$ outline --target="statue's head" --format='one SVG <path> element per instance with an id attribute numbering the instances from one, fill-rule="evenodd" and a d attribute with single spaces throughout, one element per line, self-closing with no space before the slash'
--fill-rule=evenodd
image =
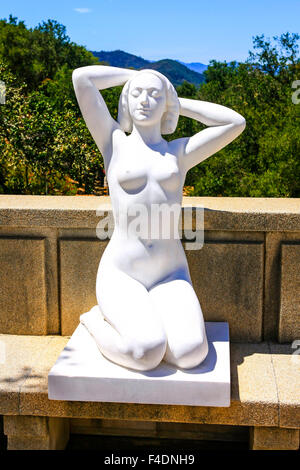
<path id="1" fill-rule="evenodd" d="M 161 134 L 170 134 L 174 132 L 177 125 L 179 114 L 179 100 L 175 89 L 169 80 L 162 74 L 154 70 L 147 69 L 140 72 L 126 83 L 122 91 L 119 102 L 118 121 L 122 129 L 126 132 L 132 132 L 133 122 L 139 125 L 150 126 L 161 122 Z"/>

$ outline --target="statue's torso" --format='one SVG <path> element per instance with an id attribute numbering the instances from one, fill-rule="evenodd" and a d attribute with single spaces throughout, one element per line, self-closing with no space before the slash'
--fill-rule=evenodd
<path id="1" fill-rule="evenodd" d="M 107 175 L 115 223 L 114 233 L 103 257 L 103 263 L 112 262 L 128 274 L 149 286 L 156 280 L 171 274 L 183 268 L 188 270 L 186 260 L 178 232 L 178 225 L 180 214 L 182 198 L 182 190 L 185 176 L 182 172 L 178 163 L 178 158 L 167 143 L 160 151 L 148 147 L 143 143 L 135 142 L 124 135 L 119 138 L 114 146 L 114 151 L 107 171 Z"/>

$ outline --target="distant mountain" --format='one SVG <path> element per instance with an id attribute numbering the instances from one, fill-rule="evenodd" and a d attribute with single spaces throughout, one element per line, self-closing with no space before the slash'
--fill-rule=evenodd
<path id="1" fill-rule="evenodd" d="M 198 85 L 204 81 L 204 76 L 196 71 L 195 71 L 178 61 L 169 59 L 165 59 L 157 61 L 149 61 L 137 56 L 125 52 L 120 50 L 110 52 L 106 51 L 91 51 L 95 57 L 98 57 L 101 62 L 103 61 L 112 66 L 129 68 L 131 67 L 138 70 L 149 68 L 159 71 L 167 77 L 172 82 L 175 87 L 181 84 L 185 81 L 187 81 L 193 84 Z"/>
<path id="2" fill-rule="evenodd" d="M 181 84 L 185 81 L 198 85 L 204 81 L 204 76 L 201 74 L 189 69 L 189 68 L 175 60 L 167 59 L 162 60 L 148 64 L 147 67 L 141 67 L 144 68 L 151 68 L 156 70 L 160 72 L 166 76 L 173 84 L 173 85 L 177 86 Z"/>
<path id="3" fill-rule="evenodd" d="M 100 61 L 104 61 L 108 63 L 112 66 L 119 67 L 130 68 L 130 67 L 138 69 L 147 67 L 150 63 L 150 62 L 140 57 L 125 52 L 121 50 L 116 50 L 111 52 L 103 51 L 98 52 L 94 51 L 91 51 L 94 56 L 99 58 Z"/>
<path id="4" fill-rule="evenodd" d="M 183 62 L 178 60 L 178 62 L 184 65 L 190 69 L 201 74 L 202 73 L 208 68 L 208 66 L 204 64 L 196 62 L 188 63 Z"/>

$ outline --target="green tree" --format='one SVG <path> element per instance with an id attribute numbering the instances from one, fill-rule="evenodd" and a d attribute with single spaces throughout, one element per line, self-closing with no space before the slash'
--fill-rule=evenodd
<path id="1" fill-rule="evenodd" d="M 194 187 L 193 195 L 214 196 L 291 197 L 300 197 L 299 146 L 299 106 L 292 103 L 292 82 L 296 79 L 299 68 L 299 58 L 297 58 L 299 35 L 286 33 L 278 38 L 274 38 L 274 44 L 262 36 L 254 38 L 255 54 L 251 52 L 247 63 L 218 63 L 213 60 L 205 73 L 206 81 L 196 94 L 195 98 L 218 103 L 234 109 L 246 118 L 247 126 L 243 134 L 225 148 L 196 167 L 190 170 L 188 177 L 189 184 Z"/>
<path id="2" fill-rule="evenodd" d="M 2 112 L 0 116 L 0 193 L 50 194 L 75 194 L 79 187 L 83 187 L 86 193 L 92 193 L 97 180 L 103 175 L 103 163 L 102 158 L 82 118 L 72 108 L 71 104 L 66 101 L 65 106 L 62 110 L 56 108 L 55 103 L 43 93 L 43 87 L 29 94 L 25 84 L 21 84 L 9 71 L 6 65 L 2 63 L 0 67 L 0 75 L 5 81 L 7 89 L 6 105 L 2 105 Z"/>
<path id="3" fill-rule="evenodd" d="M 48 78 L 53 79 L 62 66 L 72 70 L 75 68 L 87 65 L 99 64 L 99 60 L 83 47 L 71 42 L 66 33 L 66 27 L 54 20 L 49 20 L 40 24 L 34 28 L 26 28 L 25 23 L 10 15 L 8 21 L 5 19 L 0 20 L 0 59 L 5 60 L 9 68 L 16 76 L 27 84 L 29 90 L 34 90 L 44 79 Z"/>

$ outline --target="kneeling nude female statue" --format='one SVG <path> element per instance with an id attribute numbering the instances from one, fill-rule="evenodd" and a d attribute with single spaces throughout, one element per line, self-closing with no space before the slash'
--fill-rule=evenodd
<path id="1" fill-rule="evenodd" d="M 142 236 L 127 228 L 133 218 L 121 216 L 129 213 L 133 206 L 142 206 L 148 210 L 145 219 L 150 217 L 152 207 L 163 204 L 181 206 L 183 185 L 187 171 L 219 150 L 236 138 L 245 129 L 245 119 L 238 113 L 221 105 L 195 100 L 179 98 L 174 88 L 167 78 L 158 72 L 151 70 L 136 71 L 100 65 L 79 68 L 73 71 L 73 82 L 76 95 L 83 117 L 103 157 L 109 186 L 115 224 L 113 235 L 100 261 L 96 283 L 97 306 L 81 316 L 80 320 L 93 337 L 104 356 L 116 363 L 129 368 L 142 371 L 153 369 L 163 360 L 179 368 L 193 368 L 204 360 L 208 352 L 208 346 L 201 307 L 193 288 L 186 258 L 180 239 L 171 235 L 168 239 L 161 237 Z M 208 127 L 195 135 L 166 142 L 161 136 L 175 131 L 179 114 L 199 121 Z M 125 84 L 120 97 L 118 122 L 112 118 L 99 90 Z M 162 224 L 172 224 L 167 220 L 163 220 Z"/>

